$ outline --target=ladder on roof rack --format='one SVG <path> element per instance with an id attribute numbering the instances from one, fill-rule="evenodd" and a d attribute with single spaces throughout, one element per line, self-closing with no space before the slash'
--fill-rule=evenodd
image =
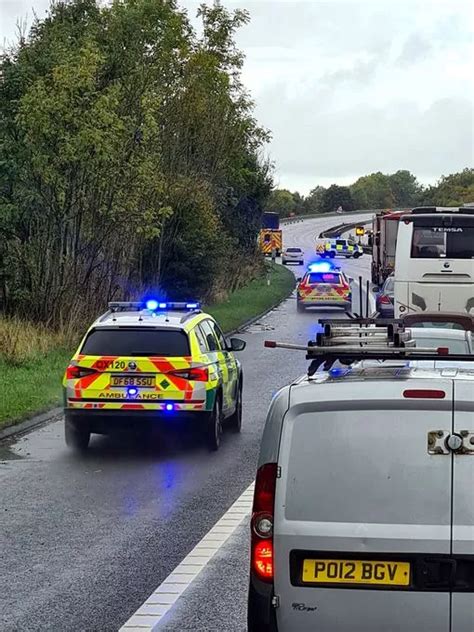
<path id="1" fill-rule="evenodd" d="M 306 359 L 311 360 L 307 375 L 312 375 L 324 364 L 324 370 L 329 370 L 336 360 L 348 365 L 357 361 L 370 359 L 377 360 L 430 360 L 441 359 L 447 361 L 474 361 L 474 355 L 456 354 L 449 353 L 449 349 L 445 347 L 417 347 L 410 329 L 405 327 L 400 320 L 390 319 L 379 320 L 358 318 L 349 320 L 337 319 L 338 320 L 321 319 L 322 331 L 317 333 L 315 340 L 310 340 L 306 346 L 296 344 L 265 341 L 263 346 L 271 348 L 282 348 L 306 351 Z"/>

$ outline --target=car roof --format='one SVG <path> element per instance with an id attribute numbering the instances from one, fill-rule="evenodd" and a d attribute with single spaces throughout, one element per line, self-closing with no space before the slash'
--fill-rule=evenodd
<path id="1" fill-rule="evenodd" d="M 102 315 L 92 324 L 91 329 L 95 329 L 115 327 L 152 327 L 174 329 L 180 329 L 184 331 L 188 331 L 205 318 L 213 318 L 199 311 L 181 311 L 155 312 L 145 309 L 137 311 L 121 311 L 117 312 L 109 311 Z"/>
<path id="2" fill-rule="evenodd" d="M 344 368 L 339 367 L 328 371 L 319 371 L 310 377 L 305 375 L 294 381 L 291 385 L 291 389 L 307 389 L 304 398 L 310 401 L 314 399 L 315 395 L 314 391 L 308 387 L 312 385 L 319 387 L 336 383 L 342 387 L 353 389 L 353 382 L 377 381 L 382 383 L 377 389 L 377 399 L 383 396 L 383 382 L 403 381 L 424 379 L 432 381 L 438 378 L 462 379 L 474 382 L 474 363 L 467 361 L 463 363 L 454 363 L 438 366 L 430 362 L 425 365 L 417 364 L 421 361 L 402 362 L 392 361 L 377 362 L 369 360 L 360 362 Z M 323 397 L 322 393 L 318 399 Z"/>

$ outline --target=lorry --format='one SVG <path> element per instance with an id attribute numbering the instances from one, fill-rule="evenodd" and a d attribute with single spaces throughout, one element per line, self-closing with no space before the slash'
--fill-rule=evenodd
<path id="1" fill-rule="evenodd" d="M 372 282 L 378 286 L 382 286 L 387 277 L 394 272 L 395 264 L 395 256 L 398 230 L 400 218 L 409 211 L 405 211 L 389 212 L 385 211 L 375 215 L 373 220 L 372 233 L 369 243 L 372 247 L 372 259 L 371 274 Z"/>
<path id="2" fill-rule="evenodd" d="M 279 214 L 275 212 L 264 212 L 262 216 L 261 228 L 259 234 L 258 242 L 260 251 L 265 255 L 271 256 L 274 251 L 276 256 L 280 256 L 282 249 L 282 230 L 280 229 Z"/>

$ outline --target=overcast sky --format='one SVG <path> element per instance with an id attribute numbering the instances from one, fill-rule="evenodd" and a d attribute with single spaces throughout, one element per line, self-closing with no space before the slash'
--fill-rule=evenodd
<path id="1" fill-rule="evenodd" d="M 276 185 L 305 193 L 318 184 L 348 184 L 359 176 L 375 171 L 391 172 L 408 168 L 424 183 L 434 182 L 441 176 L 473 165 L 474 45 L 474 2 L 470 0 L 343 0 L 296 2 L 273 0 L 245 0 L 234 2 L 223 1 L 226 6 L 247 8 L 251 15 L 251 23 L 240 31 L 237 42 L 247 55 L 243 78 L 255 99 L 257 119 L 273 133 L 268 153 L 275 164 Z M 17 18 L 32 18 L 32 8 L 41 18 L 49 4 L 49 0 L 0 0 L 0 41 L 13 40 Z M 199 2 L 181 0 L 193 17 Z"/>

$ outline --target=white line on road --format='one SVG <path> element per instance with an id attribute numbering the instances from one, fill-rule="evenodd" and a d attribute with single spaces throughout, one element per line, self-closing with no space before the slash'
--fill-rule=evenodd
<path id="1" fill-rule="evenodd" d="M 127 622 L 121 627 L 120 632 L 152 632 L 158 629 L 161 620 L 195 579 L 250 512 L 253 498 L 254 483 L 252 483 L 194 548 L 158 587 Z"/>

